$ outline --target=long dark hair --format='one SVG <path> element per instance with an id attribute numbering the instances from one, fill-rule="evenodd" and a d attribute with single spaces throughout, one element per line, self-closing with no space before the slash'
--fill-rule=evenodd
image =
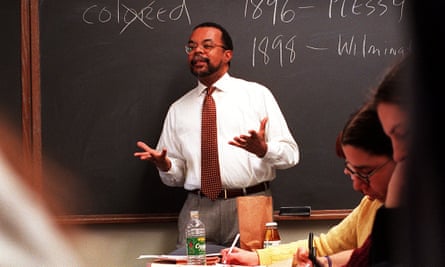
<path id="1" fill-rule="evenodd" d="M 416 81 L 413 77 L 414 77 L 412 58 L 409 54 L 407 54 L 392 66 L 386 74 L 381 82 L 378 87 L 374 90 L 371 102 L 375 107 L 381 103 L 387 103 L 399 105 L 404 109 L 408 110 L 408 105 L 411 100 L 411 95 L 414 89 Z"/>
<path id="2" fill-rule="evenodd" d="M 373 106 L 369 104 L 366 104 L 350 116 L 343 129 L 337 138 L 336 145 L 336 152 L 339 157 L 345 158 L 342 148 L 343 145 L 350 145 L 361 149 L 373 155 L 384 155 L 392 158 L 393 150 L 390 138 L 384 132 L 376 111 Z"/>

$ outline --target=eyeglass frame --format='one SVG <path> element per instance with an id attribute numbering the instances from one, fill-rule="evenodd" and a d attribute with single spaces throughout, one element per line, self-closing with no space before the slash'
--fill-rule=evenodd
<path id="1" fill-rule="evenodd" d="M 198 44 L 194 42 L 190 42 L 186 45 L 185 46 L 185 51 L 188 55 L 191 53 L 200 46 L 201 46 L 205 53 L 209 53 L 211 51 L 216 47 L 219 47 L 225 49 L 223 50 L 228 50 L 228 48 L 224 45 L 219 44 L 215 44 L 211 41 L 206 41 L 201 44 Z M 196 46 L 193 47 L 191 46 L 192 44 Z"/>
<path id="2" fill-rule="evenodd" d="M 370 178 L 374 175 L 380 170 L 384 168 L 390 161 L 391 163 L 392 159 L 389 159 L 381 165 L 377 167 L 365 175 L 359 172 L 353 170 L 348 166 L 348 162 L 344 162 L 345 166 L 344 164 L 345 167 L 351 175 L 353 175 L 357 177 L 362 181 L 369 185 L 370 183 Z"/>

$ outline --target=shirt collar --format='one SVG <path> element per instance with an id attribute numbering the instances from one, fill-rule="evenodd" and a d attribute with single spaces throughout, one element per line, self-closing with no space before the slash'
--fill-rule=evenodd
<path id="1" fill-rule="evenodd" d="M 230 88 L 229 83 L 231 76 L 226 72 L 222 77 L 213 84 L 219 91 L 226 91 Z M 198 80 L 198 84 L 197 88 L 200 95 L 203 94 L 205 94 L 205 91 L 207 87 Z"/>

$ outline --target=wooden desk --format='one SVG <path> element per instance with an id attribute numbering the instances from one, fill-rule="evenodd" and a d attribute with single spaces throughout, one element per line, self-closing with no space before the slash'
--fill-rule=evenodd
<path id="1" fill-rule="evenodd" d="M 127 223 L 145 223 L 174 222 L 178 220 L 178 213 L 168 213 L 166 214 L 136 214 L 112 215 L 114 214 L 106 215 L 74 215 L 60 216 L 56 218 L 59 223 L 64 224 L 104 224 Z M 352 210 L 350 209 L 343 209 L 339 210 L 312 210 L 310 216 L 279 216 L 278 211 L 274 211 L 274 221 L 302 221 L 325 220 L 340 220 L 346 217 Z"/>

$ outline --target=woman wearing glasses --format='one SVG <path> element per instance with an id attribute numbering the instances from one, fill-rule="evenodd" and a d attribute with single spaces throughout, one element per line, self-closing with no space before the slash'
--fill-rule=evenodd
<path id="1" fill-rule="evenodd" d="M 343 256 L 348 259 L 352 250 L 363 245 L 371 231 L 376 210 L 381 207 L 386 195 L 389 181 L 396 164 L 391 160 L 393 152 L 390 139 L 385 135 L 375 110 L 365 106 L 351 116 L 337 139 L 336 150 L 338 156 L 345 159 L 344 173 L 350 178 L 354 190 L 361 192 L 365 195 L 358 206 L 344 219 L 326 233 L 314 238 L 314 245 L 318 256 L 324 256 L 347 250 Z M 291 258 L 298 247 L 308 247 L 307 240 L 301 240 L 251 252 L 234 247 L 227 261 L 231 264 L 256 265 L 270 265 L 271 263 Z M 227 249 L 222 251 L 223 257 L 227 254 Z M 328 262 L 328 257 L 320 259 Z"/>

